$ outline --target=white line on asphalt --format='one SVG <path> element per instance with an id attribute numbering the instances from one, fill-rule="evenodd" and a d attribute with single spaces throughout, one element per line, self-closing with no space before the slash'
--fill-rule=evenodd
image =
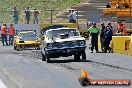
<path id="1" fill-rule="evenodd" d="M 4 83 L 0 80 L 0 88 L 7 88 Z"/>

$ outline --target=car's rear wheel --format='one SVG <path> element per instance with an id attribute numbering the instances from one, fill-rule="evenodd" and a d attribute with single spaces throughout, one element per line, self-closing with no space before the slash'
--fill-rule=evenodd
<path id="1" fill-rule="evenodd" d="M 34 49 L 36 50 L 40 50 L 40 47 L 36 48 Z"/>
<path id="2" fill-rule="evenodd" d="M 20 49 L 18 45 L 16 45 L 16 50 L 19 51 Z"/>
<path id="3" fill-rule="evenodd" d="M 36 48 L 35 46 L 35 50 L 40 50 L 40 46 L 39 44 Z"/>
<path id="4" fill-rule="evenodd" d="M 82 52 L 82 60 L 86 60 L 86 53 L 84 49 Z"/>
<path id="5" fill-rule="evenodd" d="M 80 60 L 80 54 L 79 53 L 75 53 L 74 55 L 74 59 L 75 61 Z"/>
<path id="6" fill-rule="evenodd" d="M 43 55 L 45 56 L 44 60 L 45 59 L 47 63 L 50 63 L 50 57 L 46 52 L 45 50 Z"/>
<path id="7" fill-rule="evenodd" d="M 42 52 L 41 50 L 42 60 L 42 61 L 46 61 L 46 57 L 45 56 Z"/>

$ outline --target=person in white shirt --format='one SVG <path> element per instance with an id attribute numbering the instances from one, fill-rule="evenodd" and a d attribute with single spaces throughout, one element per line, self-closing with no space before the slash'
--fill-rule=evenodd
<path id="1" fill-rule="evenodd" d="M 118 2 L 116 5 L 116 8 L 120 8 L 120 4 Z"/>
<path id="2" fill-rule="evenodd" d="M 76 23 L 77 15 L 76 17 L 76 12 L 73 10 L 69 10 L 69 14 L 70 13 L 68 16 L 69 19 L 69 23 Z"/>

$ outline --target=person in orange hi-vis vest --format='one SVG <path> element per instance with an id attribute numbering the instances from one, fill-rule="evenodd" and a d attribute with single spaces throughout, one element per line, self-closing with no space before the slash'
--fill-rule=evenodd
<path id="1" fill-rule="evenodd" d="M 126 25 L 124 24 L 120 21 L 118 21 L 118 25 L 117 26 L 118 32 L 121 32 L 124 36 L 126 33 Z"/>
<path id="2" fill-rule="evenodd" d="M 15 30 L 12 23 L 11 25 L 10 23 L 10 27 L 8 28 L 9 36 L 9 45 L 11 45 L 12 47 L 14 39 Z"/>
<path id="3" fill-rule="evenodd" d="M 6 46 L 8 46 L 7 39 L 7 32 L 6 23 L 4 23 L 1 27 L 1 34 L 2 42 L 3 46 L 5 46 L 4 41 L 6 44 Z"/>

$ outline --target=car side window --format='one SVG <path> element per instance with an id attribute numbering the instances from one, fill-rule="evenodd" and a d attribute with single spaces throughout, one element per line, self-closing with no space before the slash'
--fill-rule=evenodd
<path id="1" fill-rule="evenodd" d="M 51 32 L 47 32 L 46 36 L 49 40 L 50 38 L 51 40 L 52 36 Z"/>

